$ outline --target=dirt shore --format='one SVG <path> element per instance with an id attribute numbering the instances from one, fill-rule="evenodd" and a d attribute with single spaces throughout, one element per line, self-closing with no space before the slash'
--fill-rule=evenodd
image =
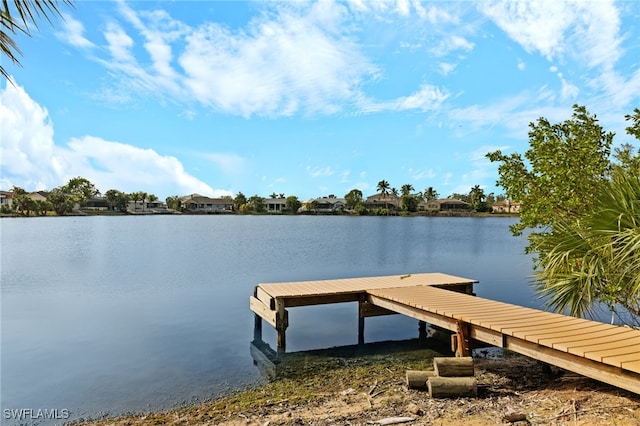
<path id="1" fill-rule="evenodd" d="M 374 345 L 364 349 L 357 347 L 289 354 L 278 365 L 278 379 L 262 385 L 193 407 L 185 407 L 165 412 L 134 415 L 92 422 L 93 426 L 170 425 L 269 425 L 368 425 L 375 424 L 442 425 L 462 425 L 471 426 L 505 424 L 534 425 L 640 425 L 640 396 L 553 367 L 547 372 L 536 361 L 513 354 L 495 357 L 479 351 L 474 361 L 475 374 L 478 384 L 478 396 L 473 398 L 431 399 L 426 391 L 409 389 L 405 382 L 406 369 L 430 369 L 434 356 L 451 355 L 441 348 L 426 348 L 413 341 L 404 345 Z"/>

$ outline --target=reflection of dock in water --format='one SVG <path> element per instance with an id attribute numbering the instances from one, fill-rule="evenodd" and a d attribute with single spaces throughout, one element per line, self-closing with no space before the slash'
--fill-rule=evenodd
<path id="1" fill-rule="evenodd" d="M 279 377 L 278 372 L 278 368 L 281 363 L 280 355 L 275 351 L 265 342 L 261 340 L 253 340 L 250 344 L 250 353 L 253 360 L 253 364 L 257 367 L 261 375 L 268 380 L 272 381 Z"/>
<path id="2" fill-rule="evenodd" d="M 433 356 L 452 355 L 450 348 L 449 334 L 445 332 L 437 332 L 436 337 L 427 339 L 423 338 L 393 341 L 383 341 L 364 344 L 340 346 L 322 349 L 305 350 L 294 352 L 279 352 L 275 350 L 267 343 L 261 340 L 254 340 L 250 342 L 250 353 L 254 363 L 262 377 L 270 381 L 304 375 L 311 371 L 331 369 L 332 370 L 345 364 L 360 362 L 362 358 L 372 356 L 376 359 L 387 357 L 390 364 L 396 364 L 399 355 L 404 361 L 411 360 L 416 363 L 428 362 Z"/>

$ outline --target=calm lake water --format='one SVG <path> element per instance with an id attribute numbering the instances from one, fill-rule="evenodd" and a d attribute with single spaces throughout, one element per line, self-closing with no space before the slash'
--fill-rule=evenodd
<path id="1" fill-rule="evenodd" d="M 476 291 L 479 296 L 532 307 L 540 306 L 529 287 L 532 265 L 530 257 L 524 254 L 526 239 L 512 237 L 508 228 L 517 218 L 450 218 L 263 216 L 129 216 L 1 219 L 1 349 L 0 406 L 4 415 L 6 409 L 43 409 L 68 410 L 72 419 L 160 409 L 206 400 L 262 380 L 248 350 L 253 336 L 253 315 L 249 309 L 249 297 L 257 283 L 431 272 L 441 272 L 479 280 Z M 357 343 L 357 304 L 342 304 L 291 309 L 286 348 L 289 352 Z M 417 337 L 417 321 L 399 316 L 367 319 L 366 341 L 397 340 Z M 266 323 L 264 338 L 275 347 L 275 334 Z"/>

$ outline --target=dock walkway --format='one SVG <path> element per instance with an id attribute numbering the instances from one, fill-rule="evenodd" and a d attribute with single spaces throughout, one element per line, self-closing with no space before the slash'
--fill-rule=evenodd
<path id="1" fill-rule="evenodd" d="M 453 346 L 458 355 L 466 355 L 471 348 L 482 343 L 511 350 L 537 360 L 640 394 L 640 330 L 605 324 L 477 297 L 473 295 L 474 280 L 438 273 L 417 274 L 301 282 L 258 284 L 250 301 L 250 307 L 256 315 L 256 330 L 261 335 L 262 318 L 274 326 L 278 333 L 278 349 L 284 351 L 286 347 L 286 329 L 288 325 L 288 307 L 347 302 L 359 302 L 359 342 L 364 343 L 364 317 L 398 313 L 417 319 L 423 324 L 428 323 L 454 332 Z"/>

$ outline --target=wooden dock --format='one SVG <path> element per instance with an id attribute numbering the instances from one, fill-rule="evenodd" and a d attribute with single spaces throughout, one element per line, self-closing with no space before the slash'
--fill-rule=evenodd
<path id="1" fill-rule="evenodd" d="M 478 281 L 439 273 L 415 274 L 330 280 L 261 284 L 255 287 L 254 294 L 250 299 L 250 306 L 255 315 L 256 339 L 261 340 L 262 320 L 266 320 L 277 330 L 278 350 L 286 350 L 286 330 L 288 326 L 288 307 L 292 307 L 347 302 L 359 302 L 358 341 L 364 344 L 364 319 L 370 316 L 402 314 L 419 320 L 421 333 L 427 323 L 453 331 L 452 347 L 459 356 L 467 356 L 471 348 L 490 345 L 511 350 L 537 360 L 640 394 L 640 331 L 567 316 L 481 298 L 473 296 L 473 285 Z"/>

